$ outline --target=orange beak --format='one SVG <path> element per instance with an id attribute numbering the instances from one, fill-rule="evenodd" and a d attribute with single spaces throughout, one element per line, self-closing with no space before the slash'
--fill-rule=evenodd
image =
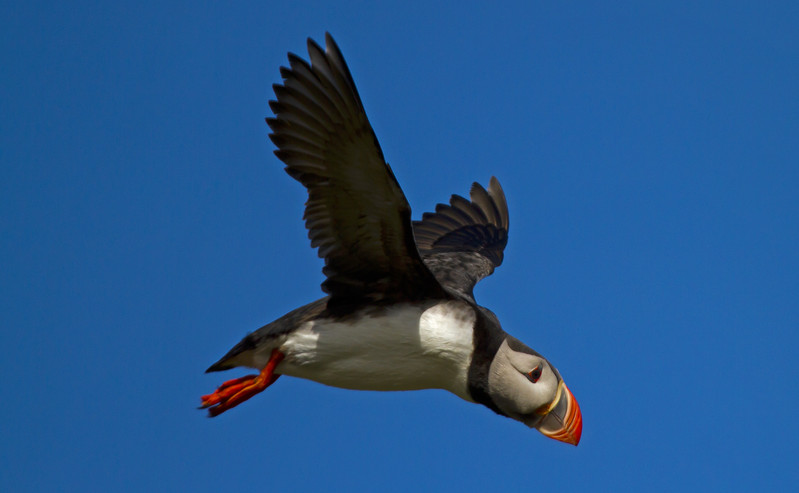
<path id="1" fill-rule="evenodd" d="M 551 409 L 543 418 L 536 428 L 546 436 L 576 446 L 580 441 L 582 429 L 582 419 L 580 409 L 576 400 L 565 384 L 562 383 Z"/>

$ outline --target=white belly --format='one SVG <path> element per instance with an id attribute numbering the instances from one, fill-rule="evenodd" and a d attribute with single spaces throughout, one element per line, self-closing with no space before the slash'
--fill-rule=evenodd
<path id="1" fill-rule="evenodd" d="M 461 302 L 450 301 L 427 307 L 419 307 L 407 304 L 376 311 L 372 314 L 342 322 L 323 320 L 308 322 L 287 336 L 278 348 L 287 356 L 277 369 L 277 373 L 308 379 L 332 386 L 360 390 L 411 390 L 431 388 L 444 388 L 469 401 L 467 385 L 467 373 L 473 347 L 474 312 Z"/>

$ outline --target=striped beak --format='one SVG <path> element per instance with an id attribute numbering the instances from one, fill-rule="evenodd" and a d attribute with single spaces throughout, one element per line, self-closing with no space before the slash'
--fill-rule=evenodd
<path id="1" fill-rule="evenodd" d="M 549 412 L 543 418 L 537 426 L 537 429 L 546 436 L 576 446 L 580 441 L 582 429 L 582 419 L 580 409 L 576 400 L 565 384 L 561 383 L 561 386 Z"/>

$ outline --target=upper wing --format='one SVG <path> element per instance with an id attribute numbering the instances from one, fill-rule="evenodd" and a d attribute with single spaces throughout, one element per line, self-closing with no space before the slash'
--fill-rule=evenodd
<path id="1" fill-rule="evenodd" d="M 270 137 L 277 147 L 276 156 L 286 164 L 286 171 L 306 187 L 309 195 L 304 216 L 311 244 L 325 260 L 323 290 L 331 295 L 328 305 L 330 309 L 383 300 L 418 299 L 429 296 L 446 296 L 443 289 L 423 262 L 415 245 L 410 217 L 410 207 L 382 153 L 344 59 L 331 36 L 326 33 L 326 50 L 322 50 L 313 40 L 307 39 L 311 64 L 292 54 L 288 55 L 290 68 L 281 67 L 283 84 L 273 86 L 277 99 L 269 104 L 276 117 L 265 119 L 273 132 Z"/>
<path id="2" fill-rule="evenodd" d="M 473 288 L 479 280 L 491 274 L 503 262 L 503 252 L 508 240 L 509 214 L 504 193 L 497 179 L 492 177 L 487 191 L 478 182 L 472 185 L 470 194 L 471 202 L 458 195 L 451 196 L 450 205 L 438 204 L 435 213 L 425 213 L 421 221 L 414 221 L 413 226 L 418 248 L 423 257 L 424 261 L 442 285 L 455 290 L 473 299 Z"/>

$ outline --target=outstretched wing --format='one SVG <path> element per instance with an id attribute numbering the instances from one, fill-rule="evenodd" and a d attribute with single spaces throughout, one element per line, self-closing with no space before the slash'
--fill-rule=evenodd
<path id="1" fill-rule="evenodd" d="M 420 221 L 414 221 L 413 225 L 417 246 L 425 262 L 441 284 L 473 299 L 473 288 L 479 280 L 491 274 L 503 262 L 503 252 L 508 240 L 509 214 L 504 193 L 497 179 L 492 177 L 487 190 L 477 183 L 472 184 L 470 195 L 471 201 L 457 195 L 452 195 L 449 205 L 437 204 L 435 213 L 425 213 Z"/>
<path id="2" fill-rule="evenodd" d="M 363 303 L 445 296 L 445 292 L 422 260 L 416 247 L 411 224 L 411 209 L 390 168 L 384 160 L 380 146 L 368 120 L 350 72 L 339 49 L 331 36 L 326 33 L 326 51 L 308 38 L 309 63 L 293 54 L 288 55 L 290 68 L 281 67 L 283 84 L 273 86 L 277 99 L 269 104 L 276 117 L 265 119 L 272 131 L 270 138 L 278 148 L 274 154 L 286 164 L 286 171 L 306 187 L 309 195 L 304 216 L 312 247 L 318 247 L 318 255 L 325 259 L 323 290 L 331 295 L 327 308 L 334 310 Z"/>

